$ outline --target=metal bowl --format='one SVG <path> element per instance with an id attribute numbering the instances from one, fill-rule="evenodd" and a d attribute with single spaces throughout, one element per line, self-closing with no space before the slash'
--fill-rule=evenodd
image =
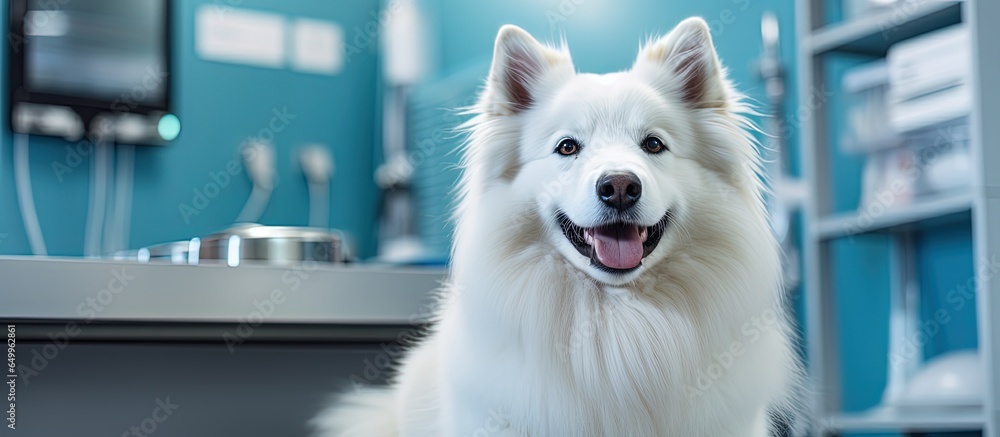
<path id="1" fill-rule="evenodd" d="M 267 226 L 255 224 L 239 224 L 221 232 L 202 238 L 199 253 L 201 263 L 213 260 L 223 261 L 230 266 L 237 266 L 243 263 L 253 263 L 277 265 L 286 265 L 309 261 L 327 263 L 344 263 L 348 259 L 345 252 L 343 234 L 339 231 L 316 228 L 281 226 Z"/>

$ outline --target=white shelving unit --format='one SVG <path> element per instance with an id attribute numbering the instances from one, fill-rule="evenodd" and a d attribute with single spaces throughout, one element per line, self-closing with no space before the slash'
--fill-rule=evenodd
<path id="1" fill-rule="evenodd" d="M 972 192 L 923 199 L 912 205 L 891 209 L 876 217 L 830 213 L 831 178 L 826 157 L 832 145 L 829 137 L 827 108 L 819 106 L 801 126 L 801 167 L 810 190 L 805 209 L 804 259 L 809 382 L 811 431 L 813 435 L 833 435 L 850 431 L 918 433 L 923 432 L 981 430 L 986 437 L 1000 437 L 1000 296 L 1000 278 L 977 277 L 978 349 L 987 370 L 984 407 L 924 409 L 918 412 L 881 407 L 862 413 L 841 412 L 841 387 L 835 305 L 831 245 L 834 240 L 875 232 L 891 235 L 893 246 L 891 281 L 894 295 L 903 292 L 912 262 L 912 231 L 947 223 L 972 223 L 975 271 L 988 266 L 990 258 L 1000 254 L 1000 78 L 1000 0 L 903 0 L 891 10 L 832 25 L 823 25 L 823 2 L 837 0 L 802 0 L 797 2 L 798 78 L 799 107 L 811 107 L 808 100 L 815 89 L 838 89 L 824 74 L 824 57 L 835 52 L 878 57 L 884 56 L 891 44 L 961 22 L 968 24 L 972 32 L 973 76 L 976 97 L 970 119 L 971 147 L 975 168 Z"/>
<path id="2" fill-rule="evenodd" d="M 961 218 L 971 212 L 973 197 L 972 193 L 963 192 L 925 199 L 904 208 L 889 209 L 884 213 L 877 216 L 868 216 L 858 213 L 834 214 L 818 219 L 812 229 L 813 233 L 812 237 L 817 239 L 826 240 L 873 232 L 898 230 L 907 226 L 918 226 L 935 220 L 943 222 L 953 218 Z"/>
<path id="3" fill-rule="evenodd" d="M 831 414 L 827 419 L 825 426 L 828 430 L 853 431 L 923 432 L 948 431 L 969 431 L 982 430 L 984 423 L 982 408 L 956 408 L 915 412 L 898 411 L 888 408 L 882 408 L 859 414 Z"/>

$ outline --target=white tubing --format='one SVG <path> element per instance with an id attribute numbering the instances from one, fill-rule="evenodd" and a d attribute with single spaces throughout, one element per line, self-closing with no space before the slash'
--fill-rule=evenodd
<path id="1" fill-rule="evenodd" d="M 91 158 L 92 165 L 91 170 L 89 203 L 85 234 L 84 255 L 88 257 L 97 257 L 101 255 L 102 237 L 102 230 L 107 202 L 108 186 L 108 174 L 106 154 L 109 146 L 102 141 L 93 141 L 94 152 Z"/>
<path id="2" fill-rule="evenodd" d="M 268 204 L 274 186 L 275 172 L 275 152 L 269 142 L 255 141 L 245 145 L 241 152 L 243 157 L 245 169 L 252 183 L 252 190 L 244 207 L 236 219 L 236 223 L 255 223 L 260 219 Z"/>
<path id="3" fill-rule="evenodd" d="M 246 203 L 236 219 L 236 223 L 256 223 L 261 217 L 269 202 L 270 195 L 272 190 L 260 185 L 255 184 Z"/>
<path id="4" fill-rule="evenodd" d="M 333 159 L 329 151 L 320 145 L 311 145 L 303 148 L 299 151 L 299 163 L 307 180 L 310 201 L 309 210 L 309 227 L 329 228 L 329 207 L 330 184 L 334 169 Z"/>
<path id="5" fill-rule="evenodd" d="M 129 249 L 130 230 L 134 181 L 135 149 L 133 145 L 123 145 L 118 145 L 116 165 L 114 207 L 112 222 L 112 236 L 111 243 L 107 249 L 111 253 L 122 250 Z"/>
<path id="6" fill-rule="evenodd" d="M 33 198 L 30 176 L 29 159 L 29 139 L 27 134 L 14 133 L 13 155 L 16 191 L 23 221 L 32 252 L 35 256 L 46 256 L 47 252 Z"/>
<path id="7" fill-rule="evenodd" d="M 309 187 L 310 205 L 309 226 L 319 228 L 329 228 L 329 181 L 323 182 L 309 182 L 308 187 Z"/>
<path id="8" fill-rule="evenodd" d="M 105 200 L 104 216 L 102 222 L 102 229 L 100 249 L 98 253 L 99 256 L 111 255 L 115 251 L 114 246 L 116 223 L 115 209 L 118 202 L 116 198 L 116 190 L 117 184 L 115 176 L 115 162 L 116 150 L 113 143 L 108 143 L 105 148 L 106 152 L 100 157 L 105 160 L 102 165 L 106 171 Z"/>

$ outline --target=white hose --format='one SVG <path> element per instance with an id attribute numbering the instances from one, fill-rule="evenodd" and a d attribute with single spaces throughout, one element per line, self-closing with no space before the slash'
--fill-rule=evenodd
<path id="1" fill-rule="evenodd" d="M 255 223 L 259 221 L 268 204 L 274 186 L 275 174 L 275 151 L 269 142 L 256 141 L 244 145 L 241 151 L 246 171 L 252 183 L 252 190 L 246 203 L 235 221 L 238 223 Z"/>
<path id="2" fill-rule="evenodd" d="M 113 143 L 108 143 L 106 147 L 106 152 L 100 157 L 106 161 L 102 164 L 106 172 L 105 201 L 104 217 L 102 223 L 101 245 L 97 255 L 101 256 L 113 254 L 116 236 L 116 217 L 115 212 L 118 201 L 116 198 L 116 190 L 117 186 L 115 170 L 115 163 L 117 151 Z"/>
<path id="3" fill-rule="evenodd" d="M 102 232 L 107 204 L 108 184 L 108 168 L 106 155 L 109 153 L 107 144 L 102 141 L 94 141 L 94 151 L 92 159 L 88 213 L 85 232 L 85 238 L 84 255 L 88 257 L 97 257 L 101 255 L 102 237 Z"/>
<path id="4" fill-rule="evenodd" d="M 310 207 L 309 226 L 319 228 L 329 228 L 329 182 L 309 182 Z"/>
<path id="5" fill-rule="evenodd" d="M 33 254 L 39 256 L 46 256 L 47 252 L 33 198 L 30 175 L 28 146 L 29 146 L 28 135 L 15 133 L 14 135 L 13 154 L 16 191 L 23 221 L 31 249 Z"/>
<path id="6" fill-rule="evenodd" d="M 255 184 L 246 203 L 236 219 L 236 223 L 256 223 L 262 215 L 268 204 L 271 193 L 271 189 Z"/>
<path id="7" fill-rule="evenodd" d="M 328 150 L 320 145 L 311 145 L 303 148 L 299 151 L 299 162 L 307 181 L 310 201 L 309 206 L 309 227 L 329 228 L 330 197 L 330 184 L 334 169 L 333 158 Z"/>
<path id="8" fill-rule="evenodd" d="M 131 145 L 118 145 L 116 164 L 114 207 L 111 230 L 111 238 L 110 243 L 106 249 L 109 253 L 129 249 L 130 230 L 134 183 L 135 147 Z"/>

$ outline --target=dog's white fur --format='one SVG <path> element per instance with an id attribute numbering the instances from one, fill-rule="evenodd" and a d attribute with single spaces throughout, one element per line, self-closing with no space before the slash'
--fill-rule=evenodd
<path id="1" fill-rule="evenodd" d="M 762 202 L 756 150 L 741 104 L 718 62 L 705 21 L 694 17 L 679 24 L 670 34 L 643 47 L 631 70 L 607 75 L 576 74 L 566 49 L 545 48 L 517 26 L 504 26 L 498 35 L 491 73 L 470 122 L 452 268 L 439 317 L 429 336 L 408 353 L 392 386 L 347 395 L 313 421 L 323 435 L 351 437 L 415 436 L 767 436 L 773 411 L 788 411 L 799 373 L 780 290 L 779 255 Z M 597 178 L 609 171 L 632 171 L 642 180 L 643 194 L 636 207 L 639 221 L 652 226 L 669 210 L 673 215 L 658 247 L 631 273 L 609 273 L 594 267 L 568 243 L 553 215 L 558 209 L 583 228 L 599 224 L 601 207 L 594 190 Z M 664 139 L 670 151 L 654 155 L 642 151 L 638 144 L 650 133 Z M 570 157 L 553 153 L 560 138 L 573 136 L 583 145 L 580 154 Z"/>

